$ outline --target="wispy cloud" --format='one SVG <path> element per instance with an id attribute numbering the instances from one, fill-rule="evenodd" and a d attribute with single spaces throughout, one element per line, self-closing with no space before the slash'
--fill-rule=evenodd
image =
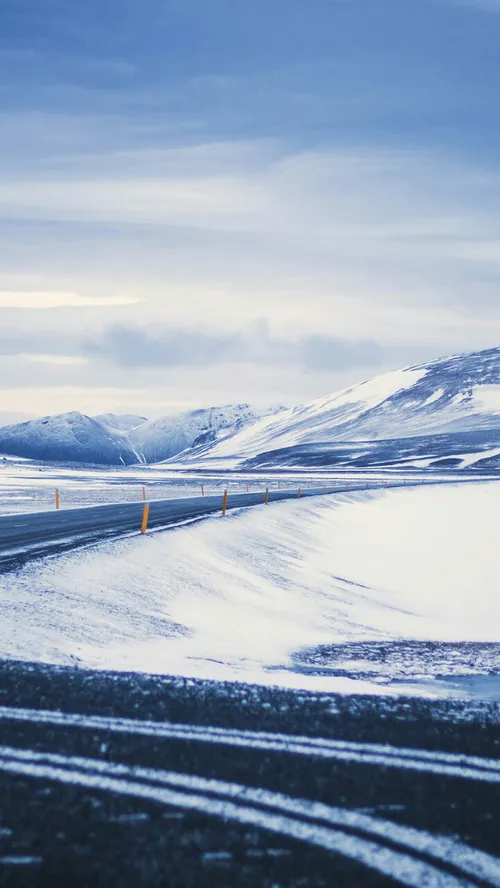
<path id="1" fill-rule="evenodd" d="M 62 307 L 88 308 L 95 307 L 110 307 L 136 304 L 141 300 L 137 297 L 131 297 L 123 295 L 97 297 L 93 296 L 83 297 L 76 293 L 57 292 L 0 290 L 0 308 L 35 309 L 41 310 Z"/>
<path id="2" fill-rule="evenodd" d="M 44 354 L 29 354 L 22 354 L 19 356 L 30 363 L 43 364 L 49 364 L 59 366 L 80 366 L 88 364 L 88 358 L 82 356 L 70 355 Z"/>

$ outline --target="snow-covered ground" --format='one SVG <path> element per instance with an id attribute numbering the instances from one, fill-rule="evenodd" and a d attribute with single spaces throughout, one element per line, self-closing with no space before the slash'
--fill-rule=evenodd
<path id="1" fill-rule="evenodd" d="M 305 487 L 309 483 L 330 483 L 335 476 L 327 472 L 304 475 L 284 472 L 243 474 L 224 472 L 201 476 L 193 472 L 176 470 L 164 467 L 88 468 L 53 466 L 32 461 L 12 459 L 2 462 L 0 456 L 0 515 L 21 512 L 52 509 L 54 505 L 56 487 L 60 492 L 61 508 L 142 500 L 142 487 L 145 486 L 147 498 L 151 500 L 200 495 L 203 487 L 205 493 L 222 493 L 226 488 L 231 492 L 245 492 L 247 483 L 250 491 L 270 489 L 277 485 L 279 479 L 282 486 L 296 487 L 300 484 Z"/>
<path id="2" fill-rule="evenodd" d="M 1 578 L 0 656 L 58 663 L 76 663 L 88 666 L 342 690 L 385 690 L 405 678 L 410 684 L 465 675 L 499 675 L 500 664 L 500 565 L 497 554 L 500 519 L 500 485 L 488 482 L 344 494 L 329 497 L 280 503 L 207 519 L 164 532 L 109 543 L 30 564 Z M 376 650 L 375 661 L 367 655 Z"/>
<path id="3" fill-rule="evenodd" d="M 399 476 L 389 470 L 379 471 L 332 470 L 318 468 L 302 469 L 270 468 L 259 471 L 245 472 L 218 469 L 211 472 L 198 473 L 185 467 L 153 466 L 113 468 L 53 466 L 28 460 L 6 459 L 4 463 L 0 454 L 0 516 L 16 512 L 54 509 L 55 489 L 59 489 L 61 508 L 135 501 L 141 500 L 144 485 L 148 500 L 153 500 L 200 495 L 203 489 L 206 494 L 222 494 L 226 487 L 229 492 L 245 492 L 247 485 L 250 492 L 276 488 L 279 483 L 282 488 L 291 488 L 343 484 L 358 480 L 383 483 Z M 406 481 L 422 480 L 422 472 L 405 470 Z M 433 479 L 444 478 L 448 480 L 451 476 L 433 472 Z"/>

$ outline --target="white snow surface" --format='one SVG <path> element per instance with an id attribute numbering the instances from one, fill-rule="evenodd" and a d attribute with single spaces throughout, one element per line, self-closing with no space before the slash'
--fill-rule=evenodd
<path id="1" fill-rule="evenodd" d="M 241 510 L 165 531 L 97 546 L 31 564 L 2 576 L 0 599 L 0 656 L 54 663 L 77 663 L 83 666 L 350 691 L 381 691 L 379 684 L 339 677 L 300 675 L 291 671 L 293 655 L 305 648 L 336 643 L 401 639 L 500 642 L 500 564 L 496 553 L 500 510 L 500 490 L 497 482 L 470 482 L 371 492 L 346 493 Z"/>
<path id="2" fill-rule="evenodd" d="M 491 411 L 496 413 L 500 413 L 500 386 L 496 385 L 484 385 L 479 388 L 481 389 L 476 389 L 474 393 L 475 405 L 477 409 L 482 409 L 485 411 Z"/>

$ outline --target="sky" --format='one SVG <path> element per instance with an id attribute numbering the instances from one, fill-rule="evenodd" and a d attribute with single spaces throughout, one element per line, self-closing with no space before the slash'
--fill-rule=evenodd
<path id="1" fill-rule="evenodd" d="M 201 406 L 248 402 L 258 405 L 302 403 L 381 372 L 447 354 L 500 345 L 500 63 L 500 0 L 205 0 L 2 0 L 0 11 L 0 416 L 5 420 L 77 409 L 85 413 L 132 412 L 151 417 Z"/>

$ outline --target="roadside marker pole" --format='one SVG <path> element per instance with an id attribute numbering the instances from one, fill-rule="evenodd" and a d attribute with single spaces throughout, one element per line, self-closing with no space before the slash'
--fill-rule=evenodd
<path id="1" fill-rule="evenodd" d="M 280 489 L 280 482 L 278 479 L 278 489 Z"/>
<path id="2" fill-rule="evenodd" d="M 205 494 L 204 489 L 204 485 L 201 485 L 201 493 L 203 497 Z"/>
<path id="3" fill-rule="evenodd" d="M 347 482 L 346 487 L 346 491 L 349 491 L 349 485 Z"/>
<path id="4" fill-rule="evenodd" d="M 299 499 L 301 495 L 301 488 L 299 487 L 298 490 L 298 492 L 297 495 Z"/>
<path id="5" fill-rule="evenodd" d="M 141 526 L 141 534 L 146 534 L 147 530 L 149 515 L 149 509 L 150 507 L 148 502 L 144 506 L 142 519 Z"/>
<path id="6" fill-rule="evenodd" d="M 326 487 L 324 487 L 323 490 L 323 494 L 326 495 Z"/>
<path id="7" fill-rule="evenodd" d="M 226 515 L 227 505 L 228 494 L 226 489 L 224 492 L 223 498 L 222 511 L 222 515 Z"/>
<path id="8" fill-rule="evenodd" d="M 142 490 L 142 497 L 143 501 L 146 501 L 146 489 L 143 485 Z"/>
<path id="9" fill-rule="evenodd" d="M 55 508 L 58 509 L 60 508 L 60 496 L 59 489 L 56 489 L 55 492 Z"/>
<path id="10" fill-rule="evenodd" d="M 266 487 L 265 496 L 265 504 L 268 504 L 269 502 L 269 489 L 270 488 Z"/>
<path id="11" fill-rule="evenodd" d="M 247 482 L 246 484 L 246 491 L 248 494 L 249 490 L 249 486 Z"/>

